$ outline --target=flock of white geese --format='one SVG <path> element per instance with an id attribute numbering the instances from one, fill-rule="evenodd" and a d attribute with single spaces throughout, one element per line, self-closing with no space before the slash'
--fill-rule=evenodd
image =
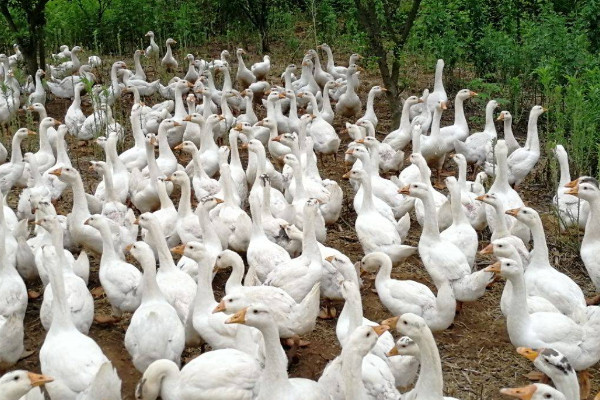
<path id="1" fill-rule="evenodd" d="M 513 137 L 511 113 L 503 110 L 496 119 L 504 121 L 504 138 L 499 140 L 494 123 L 497 101 L 486 104 L 484 131 L 470 132 L 462 104 L 478 94 L 465 88 L 454 95 L 454 124 L 441 127 L 440 121 L 448 99 L 442 80 L 443 60 L 437 62 L 434 89 L 404 100 L 400 125 L 380 142 L 375 134 L 379 122 L 373 103 L 386 89 L 376 85 L 370 89 L 365 112 L 358 93 L 361 56 L 353 53 L 347 67 L 336 65 L 329 45 L 318 46 L 328 57 L 324 68 L 315 49 L 305 52 L 299 77 L 293 63 L 281 75 L 282 86 L 273 83 L 269 56 L 247 68 L 243 49 L 236 49 L 237 71 L 233 80 L 228 50 L 210 62 L 187 55 L 187 73 L 166 83 L 147 81 L 141 56 L 158 61 L 160 48 L 149 31 L 150 47 L 135 52 L 133 71 L 122 60 L 112 64 L 108 86 L 91 86 L 102 60 L 95 55 L 82 65 L 80 47 L 62 47 L 56 64 L 38 72 L 21 86 L 13 74 L 22 55 L 0 55 L 0 72 L 4 90 L 0 97 L 0 122 L 8 123 L 23 109 L 40 115 L 37 133 L 24 127 L 12 133 L 10 159 L 5 148 L 0 149 L 0 187 L 4 206 L 0 208 L 0 361 L 0 400 L 43 399 L 42 384 L 51 400 L 121 400 L 121 380 L 100 346 L 87 335 L 92 323 L 112 324 L 132 313 L 124 343 L 134 366 L 142 374 L 134 398 L 146 400 L 327 399 L 443 399 L 441 358 L 432 333 L 449 328 L 461 303 L 478 300 L 498 274 L 507 279 L 500 304 L 512 344 L 554 383 L 502 389 L 501 393 L 525 400 L 577 400 L 590 394 L 588 370 L 600 360 L 600 311 L 597 298 L 586 299 L 579 285 L 551 265 L 544 229 L 538 211 L 525 206 L 516 188 L 529 174 L 541 156 L 537 122 L 545 108 L 532 107 L 524 146 Z M 566 150 L 560 145 L 554 150 L 560 164 L 560 182 L 554 201 L 563 229 L 573 226 L 585 229 L 580 255 L 592 281 L 600 292 L 600 188 L 592 176 L 571 180 Z M 335 331 L 342 353 L 327 365 L 318 381 L 289 377 L 282 338 L 294 349 L 307 344 L 300 338 L 313 330 L 317 319 L 337 316 L 328 300 L 344 300 Z M 340 250 L 326 246 L 327 229 L 340 218 L 344 195 L 338 182 L 321 177 L 325 156 L 338 154 L 341 133 L 352 138 L 344 157 L 351 169 L 345 175 L 354 189 L 355 230 L 365 255 L 356 264 Z M 42 375 L 20 370 L 7 372 L 24 356 L 24 320 L 32 285 L 44 284 L 39 320 L 47 332 L 39 354 Z M 72 165 L 65 137 L 68 133 L 82 141 L 93 139 L 105 152 L 105 160 L 91 161 L 89 168 L 102 178 L 92 194 L 85 191 L 80 172 Z M 363 317 L 360 271 L 374 274 L 378 298 L 392 317 L 378 324 Z M 111 307 L 111 315 L 95 315 L 93 297 L 88 288 L 90 251 L 100 255 L 99 280 Z M 415 281 L 392 279 L 391 271 L 417 252 L 437 291 Z M 112 117 L 112 107 L 126 92 L 134 94 L 130 132 Z M 46 115 L 47 89 L 55 96 L 73 99 L 62 122 Z M 496 255 L 498 261 L 482 270 L 473 269 L 479 247 L 478 232 L 490 229 L 492 242 L 479 253 Z M 231 270 L 222 299 L 215 299 L 212 282 L 217 270 Z M 449 195 L 440 192 L 442 171 L 448 157 L 456 164 L 458 175 L 444 178 Z M 211 347 L 181 368 L 181 354 L 187 346 Z M 176 72 L 178 67 L 168 38 L 161 68 Z M 68 187 L 72 194 L 68 216 L 58 215 L 55 207 Z M 422 227 L 417 248 L 402 244 L 416 224 Z M 37 152 L 22 154 L 22 141 L 40 138 Z M 332 124 L 335 114 L 349 119 L 343 132 L 336 132 Z M 85 116 L 80 105 L 86 89 L 94 110 Z M 5 197 L 12 190 L 19 198 L 16 208 L 8 207 Z M 133 146 L 119 153 L 118 145 L 131 134 Z M 150 107 L 141 98 L 153 95 L 165 99 Z M 466 179 L 469 164 L 478 172 L 473 182 Z M 261 103 L 267 116 L 259 120 L 254 109 Z M 180 190 L 177 208 L 170 195 L 175 186 Z M 181 164 L 180 151 L 192 157 L 187 165 Z M 128 252 L 142 268 L 127 262 Z M 247 164 L 239 153 L 248 150 Z M 484 180 L 494 179 L 486 192 Z"/>

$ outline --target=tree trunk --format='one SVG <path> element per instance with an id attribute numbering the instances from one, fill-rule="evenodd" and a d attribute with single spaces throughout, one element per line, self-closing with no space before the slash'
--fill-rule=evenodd
<path id="1" fill-rule="evenodd" d="M 40 69 L 46 69 L 45 56 L 45 41 L 43 29 L 44 28 L 40 28 L 38 35 L 38 44 L 37 48 L 38 52 L 39 64 L 38 64 Z"/>
<path id="2" fill-rule="evenodd" d="M 37 45 L 31 36 L 18 41 L 19 43 L 24 60 L 27 74 L 34 76 L 38 68 L 37 55 Z"/>

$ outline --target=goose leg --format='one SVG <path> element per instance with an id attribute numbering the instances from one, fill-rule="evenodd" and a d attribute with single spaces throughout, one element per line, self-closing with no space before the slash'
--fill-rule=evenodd
<path id="1" fill-rule="evenodd" d="M 588 306 L 593 305 L 599 305 L 600 303 L 600 294 L 598 294 L 594 296 L 586 299 L 586 303 Z"/>
<path id="2" fill-rule="evenodd" d="M 589 398 L 591 391 L 591 377 L 590 373 L 586 370 L 578 372 L 580 387 L 580 397 L 581 399 L 585 399 Z"/>

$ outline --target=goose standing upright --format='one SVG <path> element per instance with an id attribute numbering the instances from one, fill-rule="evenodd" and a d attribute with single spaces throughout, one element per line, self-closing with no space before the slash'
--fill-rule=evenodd
<path id="1" fill-rule="evenodd" d="M 79 394 L 87 389 L 92 383 L 97 373 L 103 364 L 109 361 L 95 341 L 77 330 L 74 325 L 67 308 L 64 281 L 57 258 L 56 251 L 53 246 L 47 246 L 43 249 L 45 257 L 49 261 L 48 269 L 50 273 L 50 282 L 52 286 L 54 295 L 53 308 L 53 321 L 39 353 L 42 374 L 54 377 L 54 382 L 46 384 L 46 389 L 52 399 L 75 400 Z"/>
<path id="2" fill-rule="evenodd" d="M 145 37 L 149 37 L 150 39 L 150 43 L 148 47 L 146 48 L 145 53 L 146 57 L 156 59 L 158 59 L 159 55 L 159 47 L 156 43 L 154 39 L 155 35 L 153 31 L 148 31 L 145 35 Z"/>
<path id="3" fill-rule="evenodd" d="M 167 302 L 156 281 L 156 266 L 153 251 L 146 242 L 137 242 L 128 246 L 127 250 L 140 262 L 144 271 L 142 285 L 141 303 L 133 315 L 125 336 L 125 347 L 133 359 L 134 366 L 142 373 L 155 361 L 164 359 L 172 361 L 179 365 L 181 354 L 185 345 L 185 336 L 184 327 L 175 309 Z"/>
<path id="4" fill-rule="evenodd" d="M 167 48 L 166 53 L 162 60 L 161 61 L 161 65 L 166 68 L 167 72 L 172 72 L 177 69 L 178 65 L 177 61 L 173 56 L 172 52 L 171 45 L 175 45 L 177 43 L 174 39 L 170 38 L 168 38 L 166 42 L 166 46 Z"/>

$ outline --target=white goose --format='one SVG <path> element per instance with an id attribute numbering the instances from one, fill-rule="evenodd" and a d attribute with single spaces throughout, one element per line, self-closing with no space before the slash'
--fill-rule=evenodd
<path id="1" fill-rule="evenodd" d="M 138 261 L 144 270 L 142 282 L 137 281 L 141 285 L 141 302 L 132 317 L 126 332 L 124 341 L 126 349 L 132 357 L 134 365 L 138 371 L 143 372 L 155 361 L 164 359 L 169 360 L 179 365 L 181 354 L 185 345 L 185 334 L 184 327 L 176 311 L 165 298 L 157 283 L 156 276 L 156 266 L 153 251 L 146 242 L 137 242 L 126 247 Z"/>
<path id="2" fill-rule="evenodd" d="M 299 400 L 325 400 L 329 398 L 315 381 L 299 378 L 289 378 L 287 372 L 287 358 L 279 342 L 279 334 L 272 314 L 268 307 L 261 305 L 253 305 L 238 312 L 228 319 L 225 323 L 234 323 L 243 324 L 257 328 L 262 332 L 265 344 L 265 367 L 260 379 L 260 388 L 256 400 L 280 399 Z"/>
<path id="3" fill-rule="evenodd" d="M 77 330 L 74 325 L 67 308 L 66 298 L 63 275 L 58 264 L 56 250 L 51 246 L 46 246 L 43 251 L 46 258 L 49 262 L 50 279 L 54 294 L 53 309 L 53 322 L 47 334 L 39 353 L 41 369 L 44 374 L 54 378 L 53 382 L 46 384 L 46 389 L 51 397 L 56 399 L 75 400 L 79 394 L 87 389 L 93 382 L 97 373 L 103 364 L 109 361 L 95 341 Z"/>

